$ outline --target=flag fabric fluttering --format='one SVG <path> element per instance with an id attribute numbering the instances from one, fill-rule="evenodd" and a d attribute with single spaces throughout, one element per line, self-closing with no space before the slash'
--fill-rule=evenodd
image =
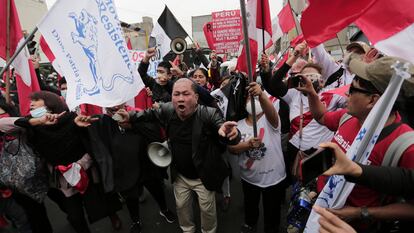
<path id="1" fill-rule="evenodd" d="M 272 42 L 274 43 L 285 34 L 289 32 L 291 30 L 296 27 L 296 23 L 295 20 L 290 4 L 286 4 L 278 14 L 277 17 L 273 18 L 272 23 L 272 33 L 273 31 L 272 38 Z"/>
<path id="2" fill-rule="evenodd" d="M 404 79 L 410 78 L 412 76 L 407 72 L 402 71 L 402 64 L 398 65 L 394 64 L 395 73 L 392 78 L 385 91 L 368 115 L 352 144 L 346 153 L 348 158 L 354 161 L 362 164 L 366 164 L 369 156 L 386 122 L 399 93 Z M 315 205 L 326 208 L 339 209 L 343 207 L 355 184 L 345 180 L 344 176 L 338 175 L 332 175 L 328 180 L 326 184 L 316 201 Z M 304 233 L 314 233 L 319 232 L 319 222 L 318 224 L 319 215 L 312 210 L 311 214 L 308 219 Z"/>
<path id="3" fill-rule="evenodd" d="M 37 77 L 26 45 L 25 47 L 17 56 L 11 65 L 15 70 L 20 113 L 23 116 L 28 114 L 30 109 L 30 100 L 29 96 L 32 92 L 41 90 L 40 89 Z M 22 31 L 19 18 L 14 1 L 15 0 L 10 0 L 10 12 L 7 14 L 6 0 L 0 0 L 0 26 L 3 30 L 0 30 L 0 57 L 5 60 L 6 60 L 7 35 L 6 34 L 7 21 L 6 16 L 9 15 L 10 23 L 9 27 L 10 29 L 10 35 L 8 35 L 10 42 L 9 54 L 11 58 L 18 48 L 22 46 L 25 40 Z"/>
<path id="4" fill-rule="evenodd" d="M 67 103 L 70 109 L 74 109 L 78 105 L 85 103 L 97 105 L 103 107 L 110 107 L 124 103 L 137 95 L 144 85 L 132 61 L 124 38 L 115 6 L 112 1 L 58 0 L 39 24 L 38 27 L 49 47 L 53 53 L 67 81 L 68 88 L 67 97 Z"/>
<path id="5" fill-rule="evenodd" d="M 381 0 L 340 0 L 334 1 L 310 0 L 310 5 L 303 11 L 301 22 L 302 30 L 307 42 L 310 47 L 315 47 L 325 41 L 334 38 L 336 34 L 350 24 L 355 23 L 364 33 L 373 46 L 386 55 L 400 57 L 414 63 L 414 43 L 411 42 L 414 35 L 414 2 L 410 0 L 393 1 Z"/>
<path id="6" fill-rule="evenodd" d="M 272 42 L 272 26 L 270 16 L 270 11 L 269 4 L 268 0 L 247 0 L 246 9 L 248 25 L 249 42 L 250 46 L 251 62 L 252 70 L 255 71 L 258 55 L 263 52 L 266 47 L 266 45 Z M 237 70 L 247 73 L 248 72 L 246 55 L 246 51 L 243 45 L 243 47 L 237 61 Z M 244 38 L 244 40 L 248 38 Z"/>
<path id="7" fill-rule="evenodd" d="M 283 33 L 287 33 L 291 30 L 296 27 L 295 19 L 291 8 L 289 3 L 287 3 L 278 14 L 279 23 L 281 30 Z"/>
<path id="8" fill-rule="evenodd" d="M 153 29 L 151 33 L 150 40 L 155 40 L 155 44 L 157 47 L 159 57 L 157 57 L 157 60 L 162 60 L 163 57 L 171 51 L 170 47 L 171 41 L 178 37 L 185 39 L 188 35 L 179 22 L 166 5 L 164 10 L 160 16 L 155 24 Z"/>
<path id="9" fill-rule="evenodd" d="M 312 48 L 326 41 L 335 37 L 337 33 L 352 23 L 366 11 L 376 0 L 338 0 L 334 1 L 314 0 L 309 0 L 309 6 L 303 11 L 301 21 L 300 22 L 303 34 L 307 42 L 308 46 Z"/>
<path id="10" fill-rule="evenodd" d="M 390 56 L 395 56 L 406 59 L 412 63 L 414 63 L 414 45 L 413 41 L 414 35 L 414 1 L 410 0 L 391 1 L 383 0 L 377 0 L 368 10 L 355 21 L 355 24 L 362 30 L 369 40 L 374 46 L 376 48 L 383 53 Z"/>

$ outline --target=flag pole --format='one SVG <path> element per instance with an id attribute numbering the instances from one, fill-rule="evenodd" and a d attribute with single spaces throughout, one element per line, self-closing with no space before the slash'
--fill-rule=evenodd
<path id="1" fill-rule="evenodd" d="M 251 63 L 252 65 L 250 50 L 250 46 L 249 39 L 246 13 L 246 9 L 245 5 L 244 0 L 240 0 L 240 5 L 242 16 L 243 31 L 244 39 L 244 45 L 246 53 L 246 59 L 248 70 L 248 77 L 249 83 L 253 82 L 253 77 L 252 68 Z M 253 129 L 253 133 L 254 137 L 257 137 L 257 131 L 255 101 L 254 96 L 250 96 L 251 100 L 252 113 Z"/>
<path id="2" fill-rule="evenodd" d="M 8 63 L 10 59 L 10 8 L 11 0 L 7 0 L 6 13 L 6 63 Z M 6 90 L 6 94 L 5 99 L 6 99 L 6 103 L 9 104 L 11 103 L 10 94 L 10 72 L 6 72 L 6 87 L 5 85 Z M 8 69 L 6 66 L 3 70 L 8 71 Z M 2 74 L 0 76 L 1 78 L 4 72 L 2 72 Z"/>
<path id="3" fill-rule="evenodd" d="M 288 46 L 286 47 L 288 48 L 286 48 L 278 59 L 279 60 L 276 60 L 274 64 L 277 65 L 281 59 L 282 59 L 285 54 L 291 47 L 290 45 Z"/>
<path id="4" fill-rule="evenodd" d="M 265 15 L 263 11 L 263 4 L 264 6 L 263 1 L 265 0 L 261 0 L 262 12 L 261 11 L 262 15 L 261 13 L 262 25 L 262 45 L 263 45 L 262 49 L 263 51 L 261 52 L 265 53 L 265 30 L 264 26 L 265 22 L 264 24 L 265 19 Z"/>
<path id="5" fill-rule="evenodd" d="M 0 78 L 4 73 L 8 68 L 9 68 L 11 64 L 15 59 L 19 53 L 23 50 L 34 34 L 37 32 L 38 28 L 36 27 L 35 27 L 32 32 L 28 35 L 22 45 L 16 50 L 14 54 L 6 64 L 4 68 L 0 71 Z"/>

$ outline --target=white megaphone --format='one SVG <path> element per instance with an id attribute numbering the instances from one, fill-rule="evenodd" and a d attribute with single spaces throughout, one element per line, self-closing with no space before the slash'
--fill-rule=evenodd
<path id="1" fill-rule="evenodd" d="M 171 50 L 177 55 L 182 54 L 186 51 L 187 47 L 187 43 L 186 43 L 185 39 L 184 39 L 180 37 L 177 37 L 171 41 L 170 46 Z"/>
<path id="2" fill-rule="evenodd" d="M 172 156 L 168 146 L 168 141 L 162 142 L 164 143 L 156 142 L 150 143 L 147 150 L 150 161 L 159 167 L 166 167 L 170 165 L 172 160 Z"/>

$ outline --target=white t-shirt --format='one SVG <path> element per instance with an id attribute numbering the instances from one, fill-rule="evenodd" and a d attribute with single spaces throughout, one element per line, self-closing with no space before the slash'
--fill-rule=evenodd
<path id="1" fill-rule="evenodd" d="M 313 148 L 317 148 L 320 143 L 324 142 L 331 141 L 334 133 L 324 126 L 320 124 L 313 118 L 309 107 L 308 98 L 299 91 L 292 88 L 282 98 L 289 106 L 289 114 L 291 125 L 291 131 L 290 129 L 291 138 L 289 142 L 296 147 L 304 151 Z M 333 111 L 346 106 L 346 97 L 335 94 L 323 92 L 327 89 L 323 89 L 319 95 L 320 100 L 325 106 L 328 111 Z M 302 140 L 300 140 L 299 131 L 301 98 L 303 105 L 303 118 L 304 116 L 302 134 Z"/>
<path id="2" fill-rule="evenodd" d="M 262 141 L 266 150 L 254 159 L 248 156 L 248 152 L 241 153 L 239 157 L 240 173 L 242 179 L 249 183 L 263 188 L 278 184 L 280 182 L 285 179 L 286 175 L 285 168 L 285 164 L 281 147 L 281 129 L 280 122 L 278 127 L 274 128 L 267 120 L 264 114 L 257 122 L 258 135 L 262 131 L 264 132 Z M 238 121 L 238 129 L 240 130 L 242 137 L 241 141 L 246 141 L 253 137 L 253 127 L 246 124 L 246 119 Z M 250 169 L 248 167 L 250 163 Z"/>

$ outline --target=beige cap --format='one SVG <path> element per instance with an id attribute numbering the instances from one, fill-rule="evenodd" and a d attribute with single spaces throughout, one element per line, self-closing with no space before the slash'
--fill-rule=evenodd
<path id="1" fill-rule="evenodd" d="M 349 68 L 351 72 L 357 75 L 357 76 L 370 82 L 374 85 L 377 90 L 383 93 L 388 85 L 394 72 L 393 68 L 390 67 L 397 62 L 397 61 L 410 64 L 408 72 L 412 75 L 409 79 L 405 80 L 401 89 L 400 96 L 409 97 L 414 96 L 414 66 L 409 62 L 400 58 L 386 56 L 376 60 L 371 63 L 366 63 L 361 60 L 361 56 L 356 56 L 354 55 L 350 57 Z"/>

